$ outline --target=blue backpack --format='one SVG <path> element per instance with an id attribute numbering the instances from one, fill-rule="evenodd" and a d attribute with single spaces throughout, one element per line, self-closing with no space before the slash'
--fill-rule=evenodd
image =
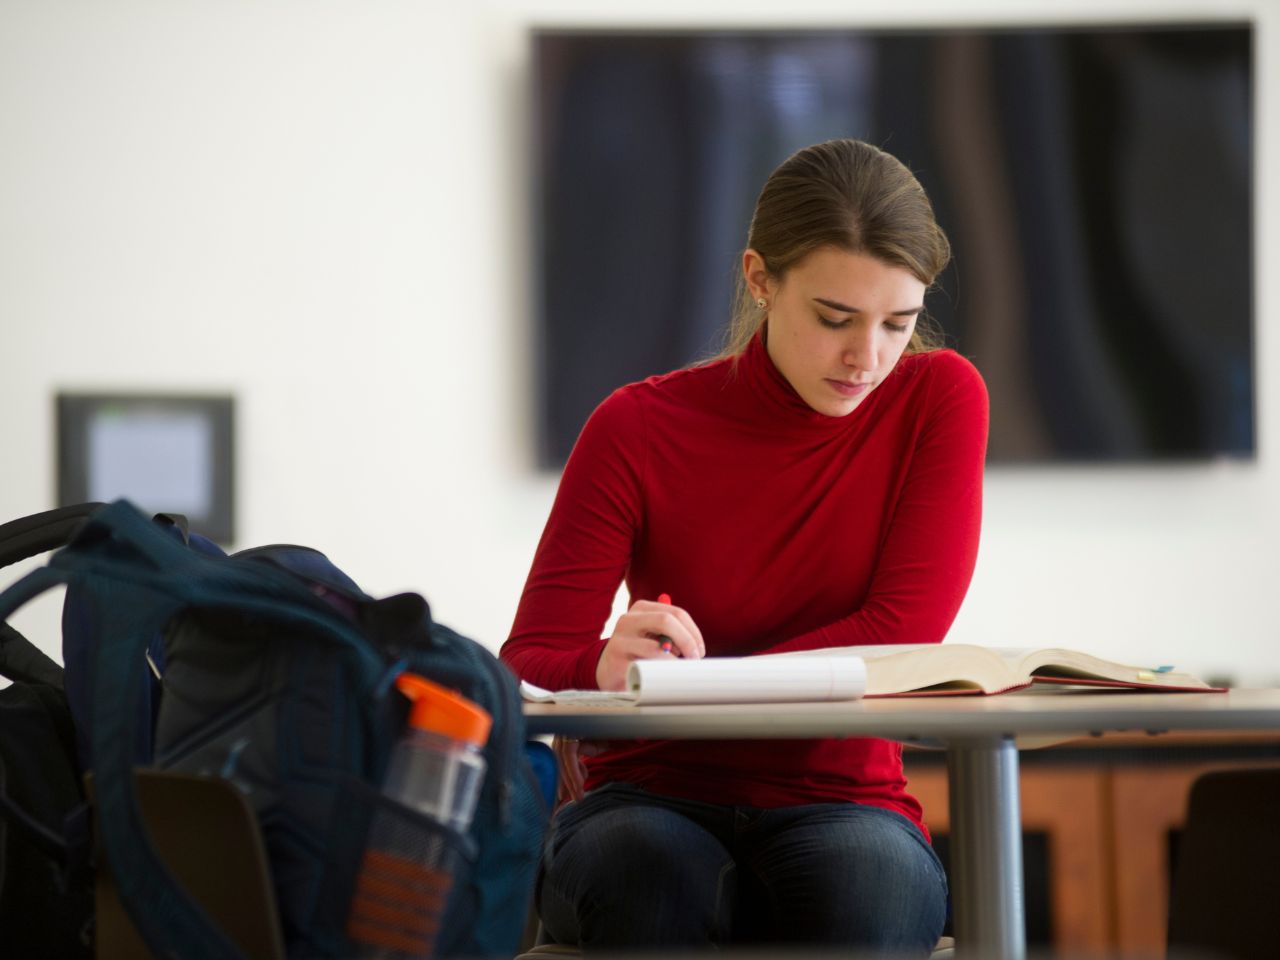
<path id="1" fill-rule="evenodd" d="M 508 670 L 487 649 L 432 620 L 427 602 L 415 593 L 374 600 L 316 550 L 294 546 L 260 547 L 229 556 L 169 518 L 149 519 L 121 500 L 95 511 L 51 560 L 0 594 L 0 620 L 53 585 L 67 585 L 63 627 L 67 693 L 76 725 L 80 761 L 93 771 L 100 840 L 123 905 L 149 948 L 160 957 L 239 958 L 240 951 L 177 886 L 159 859 L 143 825 L 131 769 L 149 762 L 168 770 L 219 775 L 240 786 L 255 810 L 267 852 L 288 955 L 339 958 L 354 953 L 345 924 L 371 821 L 393 817 L 401 829 L 452 851 L 454 882 L 435 943 L 435 956 L 511 956 L 523 931 L 548 812 L 543 785 L 530 762 L 516 685 Z M 404 670 L 422 674 L 476 702 L 492 715 L 493 727 L 484 754 L 488 767 L 471 827 L 465 837 L 384 798 L 379 789 L 392 747 L 402 732 L 408 705 L 392 682 Z"/>

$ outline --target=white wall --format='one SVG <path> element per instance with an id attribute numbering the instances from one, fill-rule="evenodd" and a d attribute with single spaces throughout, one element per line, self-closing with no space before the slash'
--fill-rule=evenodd
<path id="1" fill-rule="evenodd" d="M 1081 2 L 1066 0 L 866 4 L 813 0 L 775 4 L 653 0 L 603 12 L 596 3 L 476 2 L 445 6 L 405 0 L 194 2 L 190 0 L 0 0 L 0 520 L 48 508 L 54 496 L 52 398 L 58 388 L 232 389 L 239 398 L 241 543 L 295 540 L 320 546 L 374 592 L 421 589 L 442 620 L 496 647 L 505 635 L 556 481 L 531 469 L 529 301 L 525 231 L 525 31 L 532 24 L 703 25 L 970 23 L 1249 17 L 1257 21 L 1257 169 L 1270 170 L 1276 153 L 1277 12 L 1265 2 Z M 996 644 L 1054 643 L 1238 677 L 1248 683 L 1280 683 L 1280 613 L 1275 600 L 1280 509 L 1280 339 L 1275 265 L 1280 211 L 1269 178 L 1257 179 L 1258 462 L 1172 469 L 990 469 L 983 545 L 975 582 L 951 638 Z M 56 651 L 56 602 L 43 602 L 16 617 L 17 627 Z"/>

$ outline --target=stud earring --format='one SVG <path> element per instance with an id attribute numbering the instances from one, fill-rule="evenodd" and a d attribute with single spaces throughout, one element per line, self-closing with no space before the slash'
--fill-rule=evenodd
<path id="1" fill-rule="evenodd" d="M 762 310 L 767 308 L 768 304 L 767 300 L 762 297 L 756 300 L 757 306 Z"/>

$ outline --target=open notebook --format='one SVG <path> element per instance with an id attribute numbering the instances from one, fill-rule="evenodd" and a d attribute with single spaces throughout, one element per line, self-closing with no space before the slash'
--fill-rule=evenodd
<path id="1" fill-rule="evenodd" d="M 627 690 L 621 691 L 575 690 L 547 691 L 523 681 L 520 690 L 525 700 L 537 702 L 573 702 L 600 705 L 777 702 L 852 700 L 863 696 L 866 688 L 866 666 L 862 658 L 845 656 L 765 657 L 717 657 L 695 660 L 668 658 L 633 661 L 627 672 Z"/>
<path id="2" fill-rule="evenodd" d="M 714 657 L 701 660 L 659 659 L 634 661 L 629 668 L 625 691 L 569 690 L 547 691 L 526 682 L 520 685 L 525 701 L 575 703 L 602 706 L 657 704 L 790 702 L 852 700 L 862 697 L 923 696 L 968 694 L 991 695 L 1026 689 L 1034 684 L 1168 692 L 1219 691 L 1193 676 L 1165 666 L 1128 666 L 1075 650 L 1059 648 L 1005 648 L 944 644 L 845 647 L 750 657 Z"/>

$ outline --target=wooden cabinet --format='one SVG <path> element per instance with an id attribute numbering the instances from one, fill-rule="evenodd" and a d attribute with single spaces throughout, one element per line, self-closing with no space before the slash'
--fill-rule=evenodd
<path id="1" fill-rule="evenodd" d="M 1173 837 L 1184 821 L 1189 790 L 1196 778 L 1207 771 L 1245 766 L 1280 766 L 1280 734 L 1241 734 L 1147 736 L 1113 735 L 1083 739 L 1020 754 L 1021 813 L 1024 832 L 1045 835 L 1047 898 L 1052 945 L 1056 950 L 1080 953 L 1117 952 L 1164 953 Z M 911 792 L 922 802 L 930 831 L 945 837 L 949 820 L 946 769 L 942 753 L 907 748 L 903 755 Z"/>

